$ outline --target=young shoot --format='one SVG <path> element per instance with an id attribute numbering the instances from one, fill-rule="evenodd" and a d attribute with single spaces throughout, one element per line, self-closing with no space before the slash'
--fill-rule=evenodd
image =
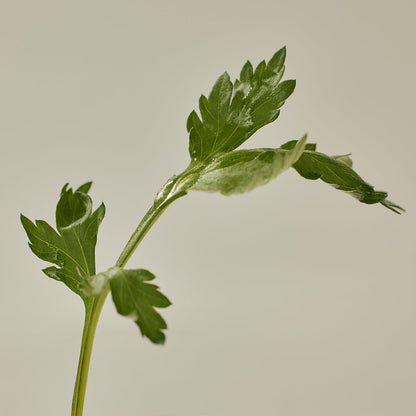
<path id="1" fill-rule="evenodd" d="M 248 60 L 244 65 L 238 78 L 233 83 L 226 71 L 217 79 L 208 96 L 202 95 L 199 99 L 199 114 L 192 110 L 186 124 L 189 135 L 189 164 L 182 172 L 169 179 L 163 186 L 121 253 L 114 267 L 97 273 L 95 261 L 95 249 L 99 227 L 105 215 L 104 203 L 93 211 L 93 203 L 89 193 L 91 182 L 87 182 L 74 190 L 67 184 L 62 188 L 56 210 L 56 228 L 41 220 L 32 221 L 22 215 L 21 220 L 29 240 L 29 245 L 34 254 L 46 262 L 53 264 L 42 270 L 47 276 L 63 283 L 83 300 L 85 308 L 85 319 L 79 360 L 72 405 L 72 416 L 82 416 L 89 367 L 94 337 L 101 310 L 109 292 L 119 314 L 133 319 L 142 335 L 154 344 L 164 344 L 167 326 L 160 310 L 172 304 L 153 282 L 155 277 L 150 271 L 142 269 L 124 269 L 127 262 L 153 224 L 172 202 L 194 191 L 218 192 L 224 195 L 240 194 L 265 184 L 292 167 L 304 178 L 311 180 L 321 180 L 366 204 L 380 204 L 399 215 L 404 209 L 388 200 L 386 192 L 377 191 L 353 170 L 350 155 L 331 156 L 318 152 L 316 144 L 308 143 L 306 135 L 298 140 L 292 140 L 275 148 L 237 149 L 244 143 L 260 128 L 276 120 L 280 114 L 280 109 L 295 89 L 295 80 L 283 80 L 286 51 L 283 47 L 268 61 L 261 61 L 255 69 Z"/>

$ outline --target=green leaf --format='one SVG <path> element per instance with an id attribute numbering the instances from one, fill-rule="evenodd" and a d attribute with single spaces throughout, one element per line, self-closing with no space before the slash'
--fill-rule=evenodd
<path id="1" fill-rule="evenodd" d="M 237 148 L 260 128 L 276 119 L 280 113 L 279 109 L 295 89 L 295 81 L 291 80 L 280 82 L 284 72 L 284 64 L 286 51 L 283 47 L 271 59 L 268 63 L 262 61 L 253 73 L 253 68 L 249 60 L 242 68 L 239 79 L 232 83 L 228 74 L 225 73 L 218 78 L 208 97 L 202 95 L 199 101 L 200 119 L 196 112 L 192 111 L 187 120 L 187 129 L 189 133 L 189 150 L 192 160 L 204 162 L 223 153 L 229 152 Z"/>
<path id="2" fill-rule="evenodd" d="M 349 155 L 335 156 L 329 156 L 315 151 L 316 145 L 308 149 L 308 146 L 293 167 L 304 178 L 313 180 L 320 179 L 334 187 L 349 194 L 361 202 L 367 204 L 371 204 L 380 203 L 387 208 L 399 214 L 405 210 L 392 202 L 386 199 L 388 195 L 387 192 L 380 191 L 376 191 L 373 186 L 364 181 L 352 168 L 352 161 Z M 291 141 L 281 146 L 282 149 L 291 149 L 295 145 L 296 141 Z"/>
<path id="3" fill-rule="evenodd" d="M 153 343 L 162 344 L 165 342 L 165 334 L 161 331 L 167 328 L 166 322 L 155 309 L 168 307 L 171 304 L 167 297 L 158 291 L 158 286 L 147 283 L 156 277 L 148 271 L 143 269 L 131 270 L 127 270 L 115 267 L 110 269 L 106 272 L 109 277 L 112 296 L 114 302 L 118 313 L 124 316 L 129 316 L 133 318 L 140 329 L 142 335 L 150 339 Z"/>
<path id="4" fill-rule="evenodd" d="M 87 193 L 92 183 L 88 182 L 80 187 L 74 192 L 66 184 L 62 190 L 60 199 L 57 205 L 56 216 L 57 232 L 46 221 L 38 220 L 34 223 L 21 214 L 21 221 L 30 241 L 29 245 L 34 254 L 43 260 L 54 264 L 59 267 L 50 266 L 43 270 L 46 275 L 65 284 L 84 299 L 87 297 L 83 289 L 87 279 L 95 274 L 95 248 L 99 226 L 105 214 L 105 208 L 102 203 L 96 211 L 92 212 L 92 200 Z"/>
<path id="5" fill-rule="evenodd" d="M 211 192 L 219 192 L 225 195 L 228 195 L 247 192 L 257 187 L 265 184 L 293 165 L 300 157 L 305 147 L 306 135 L 302 140 L 298 141 L 291 150 L 277 149 L 265 149 L 237 150 L 220 156 L 204 168 L 198 180 L 190 189 Z"/>

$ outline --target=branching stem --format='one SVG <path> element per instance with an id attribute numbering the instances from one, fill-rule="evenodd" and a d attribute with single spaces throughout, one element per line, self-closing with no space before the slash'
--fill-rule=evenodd
<path id="1" fill-rule="evenodd" d="M 109 291 L 109 284 L 100 294 L 93 298 L 89 298 L 85 303 L 85 319 L 80 352 L 76 379 L 73 397 L 71 416 L 82 416 L 88 376 L 89 367 L 94 338 L 96 329 L 101 311 Z M 146 234 L 161 215 L 172 202 L 186 193 L 178 193 L 165 201 L 151 207 L 141 221 L 124 248 L 115 265 L 117 267 L 123 268 Z"/>

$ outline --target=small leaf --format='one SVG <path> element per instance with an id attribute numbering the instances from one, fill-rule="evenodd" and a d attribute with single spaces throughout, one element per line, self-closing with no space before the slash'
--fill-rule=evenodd
<path id="1" fill-rule="evenodd" d="M 198 181 L 190 189 L 209 192 L 219 192 L 225 195 L 228 195 L 247 192 L 257 187 L 265 184 L 293 165 L 300 157 L 305 147 L 306 135 L 303 139 L 296 143 L 292 150 L 274 149 L 265 149 L 237 150 L 220 156 L 212 162 L 201 172 Z"/>
<path id="2" fill-rule="evenodd" d="M 258 65 L 254 72 L 251 64 L 248 60 L 240 72 L 240 79 L 235 81 L 234 86 L 230 80 L 229 76 L 226 72 L 218 78 L 208 98 L 202 95 L 199 101 L 201 120 L 195 111 L 191 112 L 187 122 L 187 129 L 189 133 L 189 150 L 192 160 L 205 162 L 221 154 L 235 150 L 260 128 L 278 118 L 280 108 L 292 93 L 295 87 L 295 80 L 280 82 L 284 72 L 284 62 L 287 51 L 282 47 L 271 59 L 267 64 L 264 60 Z"/>
<path id="3" fill-rule="evenodd" d="M 376 191 L 374 187 L 365 182 L 352 168 L 352 161 L 349 155 L 335 156 L 329 156 L 315 151 L 316 145 L 310 150 L 305 150 L 299 159 L 292 167 L 304 178 L 313 180 L 320 179 L 334 187 L 349 194 L 358 200 L 363 203 L 370 204 L 380 203 L 389 209 L 399 214 L 405 210 L 397 205 L 386 199 L 388 194 L 382 191 Z M 282 149 L 288 149 L 293 148 L 294 140 L 281 146 Z"/>
<path id="4" fill-rule="evenodd" d="M 21 214 L 21 221 L 30 241 L 29 245 L 33 252 L 41 259 L 54 264 L 59 267 L 50 266 L 43 270 L 47 276 L 64 283 L 73 291 L 79 295 L 85 300 L 86 296 L 82 289 L 86 280 L 95 274 L 95 248 L 99 226 L 105 214 L 105 208 L 102 203 L 96 211 L 92 212 L 92 199 L 83 191 L 88 192 L 91 184 L 90 182 L 83 185 L 74 192 L 65 185 L 61 192 L 61 196 L 57 205 L 56 214 L 57 232 L 46 221 L 38 220 L 34 223 Z"/>
<path id="5" fill-rule="evenodd" d="M 133 318 L 140 329 L 142 335 L 150 339 L 153 343 L 162 344 L 165 342 L 165 336 L 162 330 L 168 328 L 164 320 L 155 309 L 168 307 L 171 304 L 167 297 L 158 290 L 158 286 L 147 283 L 156 277 L 148 271 L 143 269 L 131 270 L 126 270 L 116 267 L 110 269 L 106 272 L 110 280 L 110 286 L 113 300 L 117 310 L 122 316 L 129 316 Z"/>

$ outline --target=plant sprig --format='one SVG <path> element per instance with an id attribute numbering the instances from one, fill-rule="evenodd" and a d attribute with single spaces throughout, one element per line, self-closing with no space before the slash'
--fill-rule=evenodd
<path id="1" fill-rule="evenodd" d="M 192 191 L 218 192 L 225 195 L 244 193 L 264 184 L 292 167 L 304 178 L 314 180 L 319 179 L 367 204 L 379 203 L 398 214 L 405 210 L 387 199 L 387 192 L 377 191 L 360 177 L 352 168 L 352 162 L 349 155 L 330 156 L 317 152 L 315 144 L 306 143 L 306 134 L 302 139 L 290 141 L 276 148 L 265 148 L 238 150 L 257 130 L 277 119 L 281 107 L 295 89 L 295 80 L 282 81 L 286 51 L 283 47 L 267 62 L 261 61 L 254 70 L 249 60 L 242 68 L 239 79 L 232 82 L 226 72 L 218 78 L 208 96 L 202 95 L 199 100 L 199 115 L 193 110 L 187 120 L 190 162 L 185 170 L 169 179 L 159 192 L 148 212 L 143 218 L 127 243 L 114 267 L 96 274 L 95 255 L 98 229 L 106 211 L 103 203 L 93 212 L 91 198 L 88 194 L 92 182 L 85 183 L 74 191 L 65 184 L 56 208 L 56 229 L 40 219 L 34 222 L 22 215 L 21 220 L 30 242 L 33 253 L 43 260 L 55 265 L 42 270 L 47 276 L 64 283 L 84 301 L 86 314 L 78 370 L 72 406 L 72 416 L 82 416 L 90 357 L 95 331 L 103 304 L 110 290 L 117 310 L 121 315 L 133 318 L 144 337 L 157 344 L 164 344 L 166 323 L 156 308 L 165 308 L 171 304 L 168 298 L 162 294 L 157 286 L 149 282 L 156 278 L 152 273 L 143 269 L 124 270 L 125 265 L 152 225 L 172 202 Z"/>

